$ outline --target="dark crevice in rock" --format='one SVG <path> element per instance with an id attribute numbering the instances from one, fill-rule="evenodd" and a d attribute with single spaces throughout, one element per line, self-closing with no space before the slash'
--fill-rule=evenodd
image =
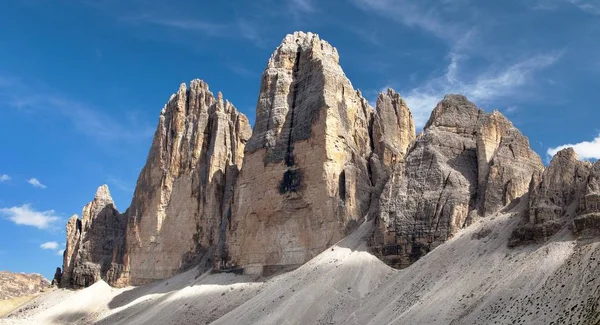
<path id="1" fill-rule="evenodd" d="M 345 171 L 342 171 L 342 172 L 339 177 L 338 184 L 338 191 L 340 199 L 344 202 L 345 202 L 346 198 L 346 182 Z"/>

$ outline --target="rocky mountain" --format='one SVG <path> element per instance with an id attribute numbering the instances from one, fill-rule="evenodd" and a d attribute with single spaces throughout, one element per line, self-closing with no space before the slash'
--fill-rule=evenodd
<path id="1" fill-rule="evenodd" d="M 564 227 L 571 227 L 577 235 L 593 233 L 599 221 L 599 165 L 578 161 L 573 151 L 562 151 L 545 170 L 539 156 L 530 148 L 528 140 L 500 111 L 486 113 L 462 95 L 447 95 L 434 107 L 429 120 L 418 136 L 407 101 L 391 88 L 378 95 L 375 110 L 344 74 L 337 50 L 316 34 L 299 32 L 287 35 L 271 56 L 261 79 L 253 131 L 244 115 L 218 93 L 215 98 L 204 81 L 196 80 L 180 87 L 163 108 L 147 161 L 139 177 L 131 205 L 123 214 L 117 211 L 106 186 L 100 187 L 93 202 L 85 207 L 81 219 L 74 216 L 68 222 L 62 281 L 63 286 L 86 287 L 101 279 L 114 286 L 141 285 L 173 276 L 193 266 L 219 273 L 244 273 L 248 275 L 271 275 L 301 267 L 367 222 L 374 225 L 367 237 L 369 250 L 387 264 L 397 268 L 408 267 L 473 224 L 512 210 L 521 223 L 512 233 L 511 246 L 547 239 Z M 476 235 L 483 238 L 489 231 Z"/>
<path id="2" fill-rule="evenodd" d="M 247 273 L 269 273 L 301 265 L 344 237 L 362 221 L 369 208 L 372 182 L 369 167 L 369 159 L 373 152 L 373 145 L 369 135 L 374 113 L 366 101 L 352 86 L 340 67 L 337 50 L 313 33 L 296 33 L 287 36 L 271 57 L 262 77 L 254 131 L 245 148 L 243 167 L 236 186 L 230 233 L 227 243 L 228 255 L 220 257 L 225 267 L 244 268 Z"/>
<path id="3" fill-rule="evenodd" d="M 41 290 L 50 286 L 50 282 L 40 274 L 36 274 L 14 273 L 6 271 L 0 271 L 0 300 L 6 300 L 39 293 Z"/>
<path id="4" fill-rule="evenodd" d="M 125 277 L 134 285 L 166 278 L 204 259 L 206 263 L 212 263 L 213 255 L 221 239 L 221 226 L 225 227 L 226 221 L 229 216 L 234 184 L 242 161 L 244 146 L 252 133 L 247 118 L 219 93 L 215 99 L 206 83 L 200 80 L 193 80 L 188 89 L 183 83 L 163 109 L 146 164 L 140 174 L 128 216 L 125 262 L 126 266 Z"/>
<path id="5" fill-rule="evenodd" d="M 63 274 L 61 282 L 63 286 L 78 287 L 86 287 L 102 279 L 108 282 L 116 284 L 123 270 L 123 259 L 125 244 L 125 236 L 126 216 L 120 214 L 114 203 L 107 186 L 104 185 L 98 188 L 94 200 L 83 208 L 81 220 L 77 215 L 72 216 L 67 223 L 67 234 L 65 250 L 63 254 Z"/>
<path id="6" fill-rule="evenodd" d="M 130 208 L 121 215 L 114 205 L 107 186 L 100 187 L 94 200 L 84 208 L 81 219 L 74 215 L 67 224 L 67 242 L 63 264 L 63 285 L 77 287 L 88 286 L 101 279 L 115 286 L 137 285 L 169 277 L 190 266 L 202 263 L 212 265 L 213 255 L 220 245 L 222 229 L 230 216 L 230 206 L 233 195 L 233 188 L 241 165 L 244 145 L 250 136 L 251 131 L 247 118 L 236 110 L 231 103 L 223 99 L 221 93 L 215 98 L 204 81 L 192 80 L 188 88 L 183 83 L 162 110 L 146 164 L 140 174 Z"/>
<path id="7" fill-rule="evenodd" d="M 557 153 L 543 173 L 537 173 L 533 175 L 530 184 L 528 207 L 524 214 L 523 223 L 512 234 L 510 245 L 512 246 L 547 240 L 562 229 L 569 228 L 575 235 L 584 236 L 598 235 L 600 223 L 600 162 L 595 163 L 579 161 L 576 153 L 571 147 Z"/>
<path id="8" fill-rule="evenodd" d="M 461 95 L 447 95 L 435 108 L 423 131 L 416 139 L 401 163 L 397 164 L 380 197 L 379 227 L 372 239 L 372 245 L 379 256 L 392 265 L 399 267 L 406 267 L 451 237 L 478 218 L 495 212 L 527 193 L 532 174 L 539 172 L 543 169 L 540 157 L 531 150 L 527 139 L 499 112 L 485 113 Z"/>

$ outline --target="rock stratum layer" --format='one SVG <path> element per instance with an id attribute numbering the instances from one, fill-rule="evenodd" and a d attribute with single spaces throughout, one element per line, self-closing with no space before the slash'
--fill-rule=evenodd
<path id="1" fill-rule="evenodd" d="M 410 108 L 398 93 L 390 89 L 378 95 L 375 110 L 343 73 L 337 50 L 314 33 L 297 32 L 286 37 L 270 58 L 262 76 L 256 111 L 256 122 L 252 132 L 247 119 L 219 94 L 215 97 L 203 81 L 193 80 L 189 86 L 182 84 L 163 109 L 146 164 L 139 177 L 131 205 L 122 215 L 117 210 L 106 187 L 100 187 L 94 201 L 84 208 L 83 219 L 71 218 L 67 226 L 67 245 L 64 256 L 62 284 L 81 288 L 101 279 L 115 286 L 138 285 L 170 277 L 191 266 L 210 267 L 222 272 L 240 272 L 265 275 L 296 268 L 313 258 L 343 238 L 365 220 L 375 222 L 375 230 L 369 240 L 370 247 L 375 254 L 393 267 L 406 267 L 478 219 L 523 205 L 528 206 L 521 225 L 513 234 L 511 245 L 549 237 L 562 227 L 569 226 L 578 234 L 592 232 L 600 223 L 600 165 L 579 162 L 572 151 L 561 151 L 545 171 L 539 156 L 530 148 L 528 139 L 499 112 L 486 113 L 462 95 L 447 95 L 434 109 L 422 132 L 417 135 Z"/>

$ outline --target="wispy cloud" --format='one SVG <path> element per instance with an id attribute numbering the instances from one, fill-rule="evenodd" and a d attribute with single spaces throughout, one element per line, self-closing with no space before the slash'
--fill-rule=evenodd
<path id="1" fill-rule="evenodd" d="M 144 15 L 132 16 L 123 16 L 119 18 L 122 20 L 134 24 L 150 24 L 170 28 L 203 33 L 210 36 L 222 36 L 227 32 L 228 26 L 224 24 L 217 23 L 204 20 L 194 19 L 183 19 L 180 17 L 171 18 L 167 16 L 160 16 L 148 14 L 142 14 Z"/>
<path id="2" fill-rule="evenodd" d="M 264 3 L 257 4 L 260 10 L 261 17 L 255 17 L 247 11 L 242 15 L 232 14 L 230 19 L 213 20 L 205 11 L 195 10 L 193 5 L 189 8 L 174 6 L 170 2 L 161 0 L 149 2 L 130 2 L 110 0 L 106 1 L 84 1 L 89 5 L 104 12 L 126 26 L 138 28 L 144 33 L 146 27 L 157 27 L 162 28 L 162 33 L 145 32 L 149 37 L 178 42 L 184 42 L 189 45 L 197 46 L 196 42 L 190 40 L 195 37 L 202 37 L 238 39 L 245 39 L 260 47 L 264 47 L 265 43 L 261 33 L 261 28 L 257 22 L 266 20 L 265 15 L 271 11 Z M 314 9 L 311 0 L 294 0 L 289 3 L 298 10 L 306 12 Z M 187 32 L 185 37 L 181 38 L 181 32 Z"/>
<path id="3" fill-rule="evenodd" d="M 43 184 L 36 178 L 32 178 L 27 181 L 29 184 L 36 188 L 45 189 L 47 188 L 47 186 Z"/>
<path id="4" fill-rule="evenodd" d="M 244 65 L 239 63 L 228 63 L 230 64 L 226 64 L 227 69 L 240 76 L 246 78 L 253 78 L 258 77 L 259 73 L 250 69 Z"/>
<path id="5" fill-rule="evenodd" d="M 529 58 L 506 66 L 489 69 L 473 76 L 461 77 L 459 60 L 452 58 L 444 75 L 429 80 L 418 87 L 408 91 L 404 96 L 414 116 L 416 126 L 420 128 L 425 125 L 431 111 L 440 100 L 448 93 L 458 93 L 463 94 L 479 105 L 501 98 L 511 96 L 518 96 L 518 92 L 523 90 L 523 87 L 532 82 L 534 73 L 554 64 L 560 57 L 562 53 L 552 53 L 533 56 Z"/>
<path id="6" fill-rule="evenodd" d="M 600 3 L 596 0 L 536 0 L 532 7 L 535 10 L 556 11 L 564 5 L 569 5 L 574 6 L 583 11 L 590 14 L 596 15 L 600 15 Z"/>
<path id="7" fill-rule="evenodd" d="M 116 177 L 112 176 L 109 175 L 107 178 L 107 182 L 113 187 L 125 192 L 133 192 L 134 190 L 133 186 L 129 183 L 122 180 Z"/>
<path id="8" fill-rule="evenodd" d="M 60 256 L 63 256 L 65 250 L 63 249 L 59 249 L 61 250 L 57 250 L 56 254 Z"/>
<path id="9" fill-rule="evenodd" d="M 584 11 L 588 13 L 596 15 L 600 15 L 600 4 L 597 0 L 593 1 L 579 0 L 566 0 L 566 1 Z"/>
<path id="10" fill-rule="evenodd" d="M 120 120 L 116 119 L 102 111 L 94 108 L 89 105 L 67 97 L 56 91 L 46 89 L 43 85 L 30 86 L 23 83 L 16 78 L 11 78 L 4 76 L 0 76 L 0 102 L 10 107 L 30 113 L 46 113 L 60 116 L 70 121 L 76 130 L 99 141 L 123 141 L 132 142 L 147 139 L 153 135 L 154 129 L 147 124 L 139 121 L 131 114 Z"/>
<path id="11" fill-rule="evenodd" d="M 549 156 L 553 156 L 559 151 L 567 148 L 572 147 L 578 155 L 580 159 L 586 160 L 593 159 L 600 159 L 600 134 L 599 136 L 590 141 L 584 141 L 579 143 L 571 144 L 566 144 L 551 148 L 546 151 Z"/>
<path id="12" fill-rule="evenodd" d="M 41 211 L 37 211 L 28 204 L 23 204 L 25 205 L 8 208 L 0 208 L 0 215 L 3 215 L 7 219 L 18 225 L 32 226 L 41 229 L 48 229 L 56 222 L 61 219 L 56 214 L 54 210 Z"/>
<path id="13" fill-rule="evenodd" d="M 518 111 L 518 107 L 516 105 L 512 105 L 510 106 L 509 106 L 502 110 L 507 114 L 512 114 Z"/>
<path id="14" fill-rule="evenodd" d="M 444 43 L 449 48 L 446 58 L 448 62 L 445 71 L 432 75 L 413 88 L 393 87 L 400 89 L 412 112 L 417 127 L 423 127 L 436 104 L 448 93 L 461 93 L 479 105 L 487 104 L 491 101 L 508 97 L 515 99 L 528 95 L 526 87 L 535 83 L 535 73 L 553 65 L 562 55 L 563 51 L 551 50 L 533 53 L 532 49 L 523 49 L 518 55 L 513 52 L 505 57 L 497 51 L 482 50 L 499 44 L 489 44 L 491 37 L 485 33 L 490 31 L 488 20 L 479 19 L 482 14 L 476 6 L 468 5 L 468 1 L 441 1 L 375 0 L 353 0 L 354 4 L 368 12 L 374 12 L 406 26 L 417 28 L 430 34 Z M 458 10 L 461 18 L 456 20 Z M 471 64 L 474 60 L 478 64 Z M 391 82 L 393 86 L 398 82 Z"/>
<path id="15" fill-rule="evenodd" d="M 464 28 L 456 24 L 450 24 L 447 20 L 442 18 L 443 9 L 452 7 L 461 2 L 459 1 L 455 2 L 456 4 L 449 2 L 445 2 L 442 7 L 436 5 L 437 2 L 423 1 L 397 0 L 352 0 L 353 3 L 363 10 L 371 11 L 399 22 L 407 26 L 421 29 L 431 33 L 437 37 L 448 41 L 452 43 L 458 41 L 465 32 Z"/>
<path id="16" fill-rule="evenodd" d="M 54 250 L 58 249 L 59 245 L 58 242 L 54 241 L 50 241 L 52 242 L 46 242 L 40 245 L 41 250 L 42 249 L 49 250 Z"/>
<path id="17" fill-rule="evenodd" d="M 290 1 L 291 9 L 294 10 L 309 13 L 316 11 L 315 5 L 312 0 L 292 0 Z"/>
<path id="18" fill-rule="evenodd" d="M 0 182 L 5 182 L 11 180 L 11 177 L 10 176 L 6 174 L 2 174 L 1 176 L 0 174 Z"/>

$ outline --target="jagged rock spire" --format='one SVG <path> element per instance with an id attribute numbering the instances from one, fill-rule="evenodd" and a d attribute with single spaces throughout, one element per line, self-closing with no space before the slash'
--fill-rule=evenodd
<path id="1" fill-rule="evenodd" d="M 528 141 L 511 123 L 498 112 L 486 114 L 462 95 L 447 95 L 434 108 L 422 134 L 415 140 L 406 156 L 401 168 L 396 168 L 382 193 L 380 201 L 380 228 L 373 238 L 374 249 L 390 264 L 401 267 L 407 266 L 452 236 L 475 218 L 493 213 L 527 193 L 531 176 L 543 169 L 539 156 L 530 149 Z"/>
<path id="2" fill-rule="evenodd" d="M 98 188 L 94 199 L 83 208 L 81 220 L 75 214 L 69 219 L 66 230 L 67 234 L 66 247 L 63 256 L 63 270 L 62 285 L 73 287 L 86 287 L 101 279 L 113 284 L 119 279 L 123 270 L 123 253 L 125 249 L 125 235 L 126 217 L 120 214 L 116 208 L 107 185 L 103 185 Z"/>
<path id="3" fill-rule="evenodd" d="M 168 277 L 202 259 L 210 260 L 220 241 L 220 227 L 229 211 L 229 203 L 235 179 L 242 162 L 244 146 L 252 132 L 246 116 L 238 112 L 232 104 L 224 99 L 220 92 L 216 99 L 204 81 L 196 79 L 190 82 L 189 89 L 184 83 L 163 108 L 147 162 L 140 174 L 130 209 L 127 231 L 127 276 L 131 284 L 140 284 Z"/>
<path id="4" fill-rule="evenodd" d="M 266 265 L 276 269 L 302 264 L 344 236 L 346 232 L 362 221 L 369 208 L 372 185 L 367 161 L 373 150 L 370 135 L 373 110 L 345 76 L 339 64 L 339 56 L 335 48 L 315 34 L 298 32 L 286 36 L 269 60 L 262 77 L 254 131 L 246 147 L 243 169 L 237 184 L 230 239 L 228 243 L 228 255 L 222 257 L 224 264 L 246 267 L 248 272 L 261 272 Z"/>

